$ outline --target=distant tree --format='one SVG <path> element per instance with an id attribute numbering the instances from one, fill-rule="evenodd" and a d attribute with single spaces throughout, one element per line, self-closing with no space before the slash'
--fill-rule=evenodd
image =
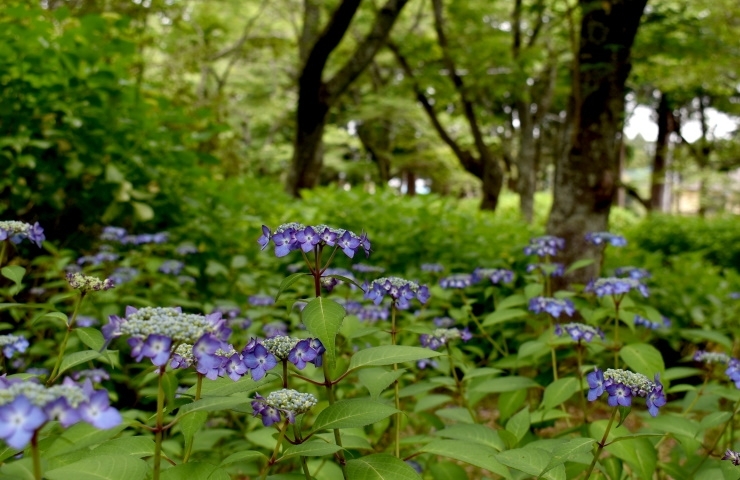
<path id="1" fill-rule="evenodd" d="M 573 132 L 569 154 L 556 162 L 553 205 L 547 224 L 548 233 L 565 239 L 567 247 L 560 260 L 570 263 L 580 258 L 589 257 L 596 260 L 591 266 L 574 271 L 566 281 L 582 283 L 598 275 L 600 262 L 601 249 L 585 243 L 584 234 L 590 231 L 603 231 L 607 229 L 609 213 L 619 185 L 619 152 L 621 146 L 625 104 L 625 85 L 631 69 L 630 53 L 647 0 L 580 0 L 582 15 L 577 63 L 574 70 L 571 98 Z"/>
<path id="2" fill-rule="evenodd" d="M 303 61 L 298 78 L 298 101 L 291 167 L 288 174 L 287 191 L 297 197 L 302 189 L 313 187 L 317 184 L 322 163 L 322 138 L 329 111 L 339 98 L 370 63 L 377 52 L 384 45 L 397 18 L 408 0 L 388 0 L 377 13 L 369 32 L 358 44 L 354 52 L 332 77 L 325 81 L 323 76 L 329 57 L 339 44 L 349 27 L 360 5 L 361 0 L 344 0 L 335 8 L 323 30 L 318 29 L 320 1 L 306 0 L 305 5 L 303 30 L 300 42 L 300 50 Z"/>

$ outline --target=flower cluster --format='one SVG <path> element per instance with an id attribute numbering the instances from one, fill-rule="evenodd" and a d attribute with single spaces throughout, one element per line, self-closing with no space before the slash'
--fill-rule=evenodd
<path id="1" fill-rule="evenodd" d="M 307 412 L 317 403 L 317 399 L 312 395 L 308 393 L 303 393 L 290 389 L 282 389 L 271 393 L 265 398 L 257 394 L 255 400 L 251 402 L 254 416 L 262 416 L 262 421 L 264 426 L 268 426 L 281 422 L 281 415 L 285 416 L 289 423 L 294 423 L 296 416 Z"/>
<path id="2" fill-rule="evenodd" d="M 66 428 L 80 421 L 84 421 L 100 429 L 108 429 L 120 424 L 122 420 L 120 413 L 109 404 L 108 394 L 106 390 L 94 390 L 89 379 L 81 386 L 68 377 L 62 383 L 48 388 L 33 380 L 10 379 L 0 376 L 0 437 L 13 449 L 22 449 L 27 445 L 36 431 L 49 421 L 58 420 L 61 425 Z"/>
<path id="3" fill-rule="evenodd" d="M 100 383 L 105 380 L 109 380 L 110 376 L 107 371 L 99 368 L 92 369 L 87 369 L 72 373 L 72 378 L 76 381 L 84 380 L 89 378 L 93 383 Z"/>
<path id="4" fill-rule="evenodd" d="M 418 299 L 420 303 L 424 304 L 430 299 L 430 293 L 426 285 L 420 285 L 415 282 L 410 281 L 396 277 L 383 277 L 368 284 L 366 282 L 363 288 L 365 292 L 364 298 L 373 301 L 375 305 L 379 305 L 386 295 L 390 296 L 394 304 L 400 309 L 408 308 L 410 301 L 414 298 Z"/>
<path id="5" fill-rule="evenodd" d="M 587 375 L 589 389 L 587 397 L 589 401 L 594 401 L 607 391 L 608 397 L 608 404 L 613 407 L 620 406 L 631 406 L 632 397 L 642 397 L 646 399 L 646 405 L 651 416 L 657 416 L 659 408 L 666 404 L 666 398 L 657 373 L 653 382 L 644 375 L 620 369 L 607 369 L 604 373 L 597 368 Z"/>
<path id="6" fill-rule="evenodd" d="M 579 341 L 583 340 L 590 343 L 592 339 L 597 336 L 603 340 L 605 336 L 604 332 L 599 328 L 581 323 L 571 322 L 566 324 L 557 324 L 555 327 L 555 334 L 559 336 L 566 332 L 575 341 Z"/>
<path id="7" fill-rule="evenodd" d="M 425 263 L 420 266 L 421 270 L 425 272 L 440 273 L 444 271 L 444 266 L 438 263 Z"/>
<path id="8" fill-rule="evenodd" d="M 575 308 L 573 302 L 569 299 L 560 299 L 549 297 L 533 297 L 529 302 L 529 310 L 535 314 L 545 312 L 558 319 L 563 313 L 571 317 L 575 314 Z"/>
<path id="9" fill-rule="evenodd" d="M 129 282 L 139 275 L 139 270 L 135 268 L 129 267 L 117 267 L 112 273 L 109 278 L 116 285 L 121 285 Z"/>
<path id="10" fill-rule="evenodd" d="M 270 306 L 274 305 L 275 301 L 273 297 L 269 295 L 260 294 L 256 294 L 248 297 L 247 301 L 250 305 L 255 306 Z"/>
<path id="11" fill-rule="evenodd" d="M 631 266 L 627 266 L 623 267 L 615 268 L 615 274 L 620 277 L 625 276 L 636 280 L 640 280 L 651 277 L 650 273 L 647 269 Z"/>
<path id="12" fill-rule="evenodd" d="M 590 232 L 585 235 L 585 239 L 587 243 L 594 245 L 601 245 L 610 244 L 616 247 L 622 247 L 627 245 L 627 240 L 623 236 L 615 234 L 608 232 Z"/>
<path id="13" fill-rule="evenodd" d="M 119 257 L 119 255 L 109 250 L 110 247 L 106 248 L 103 248 L 97 253 L 93 255 L 86 255 L 78 258 L 76 263 L 79 265 L 89 264 L 93 266 L 97 266 L 108 262 L 112 262 L 116 261 Z"/>
<path id="14" fill-rule="evenodd" d="M 695 353 L 693 357 L 694 361 L 701 362 L 706 364 L 721 363 L 726 365 L 729 364 L 732 359 L 727 354 L 719 352 L 711 352 L 700 350 Z"/>
<path id="15" fill-rule="evenodd" d="M 652 330 L 656 330 L 662 327 L 670 327 L 670 320 L 663 316 L 662 322 L 653 322 L 639 315 L 640 314 L 635 314 L 634 319 L 634 326 L 642 326 Z"/>
<path id="16" fill-rule="evenodd" d="M 183 269 L 185 265 L 182 261 L 176 260 L 166 260 L 159 266 L 158 271 L 165 274 L 172 275 L 179 275 Z"/>
<path id="17" fill-rule="evenodd" d="M 472 279 L 473 283 L 477 283 L 483 280 L 484 278 L 488 278 L 493 284 L 506 283 L 511 283 L 514 278 L 514 272 L 510 270 L 501 268 L 476 268 L 472 274 Z"/>
<path id="18" fill-rule="evenodd" d="M 728 367 L 725 372 L 730 379 L 735 384 L 736 388 L 740 389 L 740 360 L 735 358 L 731 358 L 728 362 Z"/>
<path id="19" fill-rule="evenodd" d="M 15 353 L 24 353 L 30 344 L 27 339 L 21 336 L 10 334 L 6 335 L 0 335 L 0 348 L 2 349 L 2 353 L 4 357 L 9 359 L 13 357 Z"/>
<path id="20" fill-rule="evenodd" d="M 166 243 L 169 238 L 169 234 L 166 232 L 161 232 L 153 234 L 146 234 L 134 235 L 128 234 L 124 228 L 111 226 L 106 226 L 100 236 L 100 240 L 116 242 L 125 245 L 141 245 L 153 243 L 158 244 Z"/>
<path id="21" fill-rule="evenodd" d="M 736 466 L 740 466 L 740 452 L 735 451 L 728 449 L 727 450 L 724 455 L 723 454 L 722 460 L 730 460 L 731 463 Z"/>
<path id="22" fill-rule="evenodd" d="M 108 290 L 115 287 L 114 281 L 109 278 L 102 280 L 95 277 L 82 275 L 81 273 L 67 273 L 66 278 L 72 288 L 79 290 L 84 293 L 87 293 L 93 291 L 99 291 Z"/>
<path id="23" fill-rule="evenodd" d="M 379 266 L 375 266 L 362 263 L 354 264 L 351 268 L 356 271 L 360 273 L 383 273 L 385 270 L 385 268 Z"/>
<path id="24" fill-rule="evenodd" d="M 276 320 L 263 325 L 262 330 L 265 335 L 265 337 L 270 338 L 278 336 L 283 336 L 287 335 L 288 325 L 284 322 L 280 320 Z"/>
<path id="25" fill-rule="evenodd" d="M 436 329 L 430 334 L 424 334 L 420 335 L 420 342 L 422 346 L 435 350 L 453 340 L 461 339 L 466 342 L 472 338 L 472 334 L 467 327 L 461 331 L 457 328 L 440 328 Z"/>
<path id="26" fill-rule="evenodd" d="M 647 287 L 636 279 L 630 278 L 608 277 L 590 281 L 583 291 L 593 293 L 599 297 L 610 295 L 614 296 L 619 295 L 623 295 L 633 290 L 639 291 L 644 297 L 648 297 L 649 293 Z"/>
<path id="27" fill-rule="evenodd" d="M 317 367 L 322 366 L 323 354 L 326 350 L 322 343 L 316 338 L 301 339 L 287 336 L 277 336 L 267 339 L 262 342 L 266 349 L 280 361 L 288 361 L 292 363 L 300 370 L 304 369 L 307 363 L 312 363 Z"/>
<path id="28" fill-rule="evenodd" d="M 275 246 L 275 256 L 280 257 L 285 256 L 292 251 L 300 249 L 306 254 L 316 248 L 321 248 L 325 246 L 340 248 L 348 257 L 353 258 L 357 250 L 364 249 L 366 256 L 369 256 L 371 245 L 366 234 L 358 235 L 348 230 L 333 228 L 325 225 L 307 226 L 297 223 L 288 223 L 279 226 L 273 234 L 267 226 L 262 225 L 262 234 L 257 241 L 264 250 L 271 240 Z"/>
<path id="29" fill-rule="evenodd" d="M 461 289 L 466 288 L 470 286 L 474 283 L 473 275 L 469 274 L 459 273 L 461 274 L 453 274 L 446 277 L 440 279 L 439 283 L 442 288 L 448 289 Z"/>
<path id="30" fill-rule="evenodd" d="M 537 270 L 542 274 L 546 276 L 553 277 L 562 277 L 565 273 L 565 266 L 561 263 L 554 262 L 552 263 L 541 263 L 529 264 L 526 269 L 527 273 L 531 273 Z"/>
<path id="31" fill-rule="evenodd" d="M 341 268 L 327 268 L 321 276 L 321 284 L 327 291 L 331 292 L 336 286 L 344 283 L 344 281 L 336 277 L 337 276 L 343 277 L 355 281 L 357 280 L 351 271 Z M 356 288 L 353 283 L 349 283 L 349 287 L 352 289 Z"/>
<path id="32" fill-rule="evenodd" d="M 42 227 L 37 222 L 32 225 L 31 224 L 19 221 L 0 221 L 0 241 L 8 240 L 14 244 L 19 244 L 22 240 L 27 239 L 40 247 L 45 238 Z"/>
<path id="33" fill-rule="evenodd" d="M 456 322 L 453 318 L 449 317 L 435 317 L 433 320 L 434 325 L 439 328 L 448 328 L 453 326 Z"/>
<path id="34" fill-rule="evenodd" d="M 545 236 L 537 237 L 530 240 L 530 244 L 522 249 L 526 255 L 535 255 L 539 257 L 545 257 L 554 256 L 561 250 L 565 249 L 565 240 L 559 237 L 548 235 Z"/>

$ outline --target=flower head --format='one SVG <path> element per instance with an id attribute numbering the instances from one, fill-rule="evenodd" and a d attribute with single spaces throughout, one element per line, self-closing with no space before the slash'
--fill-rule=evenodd
<path id="1" fill-rule="evenodd" d="M 410 300 L 416 298 L 422 304 L 426 303 L 430 297 L 429 291 L 427 285 L 420 285 L 415 282 L 396 277 L 382 277 L 370 283 L 365 283 L 363 289 L 365 292 L 364 298 L 373 301 L 375 305 L 379 305 L 387 294 L 395 305 L 400 309 L 407 309 L 410 305 Z"/>
<path id="2" fill-rule="evenodd" d="M 579 341 L 583 340 L 589 343 L 595 337 L 599 337 L 603 340 L 605 337 L 604 333 L 601 329 L 582 323 L 570 322 L 572 323 L 561 324 L 557 324 L 555 328 L 555 334 L 559 336 L 566 332 L 575 341 Z"/>
<path id="3" fill-rule="evenodd" d="M 10 359 L 17 353 L 24 353 L 29 345 L 28 340 L 24 337 L 11 334 L 0 335 L 0 347 L 2 350 L 3 357 Z"/>
<path id="4" fill-rule="evenodd" d="M 129 267 L 117 267 L 113 272 L 109 278 L 115 285 L 121 285 L 129 282 L 139 275 L 139 270 L 135 268 Z"/>
<path id="5" fill-rule="evenodd" d="M 43 231 L 38 222 L 31 224 L 19 221 L 0 221 L 0 241 L 7 240 L 14 244 L 19 244 L 22 240 L 26 239 L 40 247 L 45 238 Z"/>
<path id="6" fill-rule="evenodd" d="M 466 288 L 470 286 L 474 283 L 474 279 L 472 274 L 459 273 L 460 274 L 453 274 L 446 277 L 440 279 L 439 284 L 442 288 L 449 289 L 461 289 Z"/>
<path id="7" fill-rule="evenodd" d="M 476 268 L 472 274 L 473 283 L 477 283 L 484 278 L 488 278 L 493 284 L 506 283 L 511 283 L 514 278 L 514 272 L 510 270 L 501 268 Z"/>
<path id="8" fill-rule="evenodd" d="M 613 407 L 620 406 L 631 406 L 633 397 L 642 397 L 646 399 L 646 405 L 651 416 L 656 417 L 660 408 L 666 404 L 666 400 L 662 385 L 657 374 L 652 382 L 644 375 L 621 369 L 608 369 L 604 372 L 596 368 L 595 371 L 588 374 L 587 379 L 589 384 L 588 401 L 594 401 L 606 391 L 608 395 L 608 404 Z"/>
<path id="9" fill-rule="evenodd" d="M 166 260 L 159 266 L 158 271 L 165 274 L 172 275 L 179 275 L 185 266 L 184 262 L 177 260 Z"/>
<path id="10" fill-rule="evenodd" d="M 609 244 L 618 247 L 622 247 L 627 245 L 627 241 L 623 236 L 615 234 L 608 232 L 590 232 L 585 235 L 586 242 L 595 245 L 604 245 Z"/>
<path id="11" fill-rule="evenodd" d="M 439 328 L 434 330 L 431 334 L 424 334 L 420 335 L 420 342 L 422 346 L 435 350 L 444 345 L 447 345 L 450 341 L 460 339 L 466 342 L 472 338 L 471 332 L 466 328 L 462 330 L 455 328 Z"/>
<path id="12" fill-rule="evenodd" d="M 564 249 L 565 245 L 565 240 L 559 237 L 548 235 L 545 236 L 537 237 L 530 240 L 529 245 L 524 248 L 524 253 L 527 255 L 535 255 L 539 257 L 546 257 L 555 256 L 559 251 Z"/>
<path id="13" fill-rule="evenodd" d="M 262 379 L 266 373 L 277 365 L 277 359 L 272 353 L 268 351 L 266 347 L 253 338 L 242 351 L 243 362 L 249 371 L 252 377 L 256 381 Z"/>
<path id="14" fill-rule="evenodd" d="M 627 266 L 623 267 L 615 268 L 615 274 L 619 277 L 625 276 L 636 280 L 640 280 L 651 277 L 650 273 L 647 269 L 631 266 Z"/>
<path id="15" fill-rule="evenodd" d="M 633 290 L 639 291 L 644 297 L 648 297 L 649 293 L 647 287 L 639 281 L 632 278 L 627 278 L 607 277 L 594 280 L 588 283 L 584 290 L 586 292 L 594 293 L 596 296 L 601 297 L 609 295 L 614 296 L 623 295 Z"/>
<path id="16" fill-rule="evenodd" d="M 326 350 L 318 339 L 302 339 L 286 336 L 276 336 L 262 341 L 266 349 L 280 361 L 289 361 L 301 370 L 306 367 L 306 363 L 314 363 L 315 367 L 321 365 L 321 356 Z"/>
<path id="17" fill-rule="evenodd" d="M 733 465 L 738 466 L 740 465 L 740 452 L 735 451 L 728 449 L 727 449 L 724 455 L 723 454 L 722 460 L 729 460 Z"/>
<path id="18" fill-rule="evenodd" d="M 656 330 L 660 328 L 670 326 L 670 320 L 664 317 L 662 322 L 653 322 L 635 313 L 634 320 L 634 326 L 642 326 L 651 330 Z"/>
<path id="19" fill-rule="evenodd" d="M 549 297 L 533 297 L 529 303 L 529 310 L 535 314 L 545 312 L 558 319 L 563 313 L 571 317 L 575 314 L 575 307 L 570 299 L 560 299 Z"/>
<path id="20" fill-rule="evenodd" d="M 317 399 L 312 395 L 308 393 L 303 393 L 290 389 L 283 389 L 270 393 L 265 399 L 258 394 L 252 404 L 254 416 L 261 416 L 264 427 L 280 422 L 282 414 L 291 423 L 295 423 L 295 417 L 308 411 L 317 404 Z"/>
<path id="21" fill-rule="evenodd" d="M 362 263 L 359 263 L 352 265 L 351 269 L 360 273 L 383 273 L 385 270 L 385 268 L 378 266 L 371 265 Z"/>
<path id="22" fill-rule="evenodd" d="M 555 262 L 549 263 L 541 263 L 529 264 L 526 269 L 527 273 L 531 273 L 537 270 L 543 275 L 550 277 L 562 277 L 565 273 L 565 268 L 563 264 Z"/>
<path id="23" fill-rule="evenodd" d="M 108 290 L 114 288 L 114 283 L 110 278 L 103 280 L 95 277 L 82 275 L 81 273 L 67 273 L 66 278 L 72 288 L 79 290 L 84 293 L 95 291 Z"/>
<path id="24" fill-rule="evenodd" d="M 255 306 L 270 306 L 274 305 L 275 301 L 273 297 L 269 295 L 259 294 L 250 295 L 247 300 L 250 305 Z"/>
<path id="25" fill-rule="evenodd" d="M 371 246 L 366 234 L 358 235 L 348 230 L 334 228 L 324 225 L 308 226 L 298 223 L 287 223 L 279 226 L 273 234 L 267 226 L 262 225 L 262 234 L 257 241 L 264 250 L 271 240 L 275 246 L 275 256 L 280 257 L 285 256 L 292 251 L 299 249 L 306 253 L 316 248 L 322 248 L 326 246 L 341 248 L 344 254 L 351 258 L 361 247 L 369 257 Z"/>
<path id="26" fill-rule="evenodd" d="M 444 266 L 438 263 L 423 263 L 425 264 L 421 264 L 421 270 L 425 272 L 440 273 L 444 271 Z"/>

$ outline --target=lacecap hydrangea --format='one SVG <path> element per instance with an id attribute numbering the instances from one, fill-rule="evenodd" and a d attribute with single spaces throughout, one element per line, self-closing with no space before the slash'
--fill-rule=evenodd
<path id="1" fill-rule="evenodd" d="M 589 390 L 587 395 L 588 401 L 594 401 L 600 397 L 606 392 L 608 396 L 608 404 L 613 407 L 622 406 L 631 406 L 633 397 L 644 397 L 649 412 L 652 417 L 657 416 L 660 407 L 666 405 L 666 398 L 657 373 L 653 382 L 644 375 L 621 369 L 608 369 L 603 372 L 597 368 L 587 375 Z"/>
<path id="2" fill-rule="evenodd" d="M 271 240 L 275 247 L 275 256 L 282 257 L 288 255 L 291 251 L 302 250 L 305 254 L 316 248 L 320 249 L 327 246 L 341 249 L 345 255 L 352 258 L 361 247 L 368 257 L 370 253 L 371 244 L 365 233 L 359 235 L 348 230 L 330 227 L 326 225 L 307 226 L 299 223 L 287 223 L 279 226 L 274 233 L 266 226 L 262 225 L 262 234 L 257 241 L 264 250 Z"/>
<path id="3" fill-rule="evenodd" d="M 424 305 L 430 298 L 430 293 L 427 285 L 420 285 L 415 282 L 396 277 L 382 277 L 370 283 L 366 283 L 363 287 L 365 299 L 373 301 L 375 305 L 379 305 L 385 296 L 389 296 L 397 308 L 404 309 L 410 307 L 410 301 L 415 298 Z"/>

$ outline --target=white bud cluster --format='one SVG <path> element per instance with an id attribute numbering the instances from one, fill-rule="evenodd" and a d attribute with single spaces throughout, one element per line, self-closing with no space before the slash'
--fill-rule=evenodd
<path id="1" fill-rule="evenodd" d="M 461 339 L 461 333 L 459 329 L 455 328 L 438 328 L 433 331 L 431 335 L 439 340 L 445 344 L 452 340 Z"/>
<path id="2" fill-rule="evenodd" d="M 604 379 L 607 381 L 611 380 L 614 383 L 622 384 L 630 388 L 633 396 L 645 397 L 649 394 L 656 388 L 656 384 L 643 374 L 635 373 L 630 371 L 619 369 L 607 369 L 604 373 Z"/>
<path id="3" fill-rule="evenodd" d="M 101 280 L 96 277 L 82 275 L 81 273 L 69 273 L 66 277 L 71 287 L 84 292 L 107 290 L 114 288 L 114 282 L 110 279 Z"/>
<path id="4" fill-rule="evenodd" d="M 41 384 L 29 381 L 24 381 L 11 383 L 6 387 L 0 390 L 0 406 L 10 403 L 17 397 L 21 395 L 25 397 L 33 404 L 40 407 L 43 407 L 61 397 L 65 398 L 70 407 L 77 408 L 80 404 L 89 400 L 82 387 L 75 384 L 67 384 L 57 385 L 47 388 Z"/>
<path id="5" fill-rule="evenodd" d="M 183 343 L 178 345 L 175 349 L 174 354 L 179 356 L 186 362 L 188 366 L 196 362 L 193 353 L 193 345 L 191 344 Z"/>
<path id="6" fill-rule="evenodd" d="M 411 281 L 398 277 L 382 277 L 375 280 L 370 284 L 370 288 L 372 288 L 373 284 L 377 284 L 388 290 L 387 287 L 389 284 L 391 288 L 399 289 L 405 286 L 411 289 L 412 292 L 417 292 L 421 286 L 415 282 Z"/>
<path id="7" fill-rule="evenodd" d="M 299 392 L 291 389 L 283 389 L 270 393 L 264 400 L 265 404 L 282 411 L 291 412 L 297 415 L 302 414 L 310 410 L 317 403 L 317 399 L 312 394 Z"/>
<path id="8" fill-rule="evenodd" d="M 174 343 L 187 343 L 193 345 L 205 334 L 214 332 L 214 326 L 204 315 L 182 313 L 179 309 L 163 307 L 144 307 L 127 316 L 125 321 L 120 323 L 120 334 L 129 335 L 141 338 L 146 338 L 152 334 L 164 335 L 172 339 Z"/>
<path id="9" fill-rule="evenodd" d="M 288 336 L 276 336 L 264 340 L 261 342 L 266 349 L 276 357 L 279 361 L 287 360 L 290 352 L 302 339 Z"/>
<path id="10" fill-rule="evenodd" d="M 10 236 L 21 234 L 27 235 L 30 230 L 32 226 L 25 222 L 12 220 L 8 221 L 0 221 L 0 230 L 4 230 Z"/>
<path id="11" fill-rule="evenodd" d="M 716 363 L 721 363 L 726 365 L 730 363 L 731 358 L 727 354 L 718 352 L 697 351 L 694 356 L 694 360 L 709 364 Z"/>

